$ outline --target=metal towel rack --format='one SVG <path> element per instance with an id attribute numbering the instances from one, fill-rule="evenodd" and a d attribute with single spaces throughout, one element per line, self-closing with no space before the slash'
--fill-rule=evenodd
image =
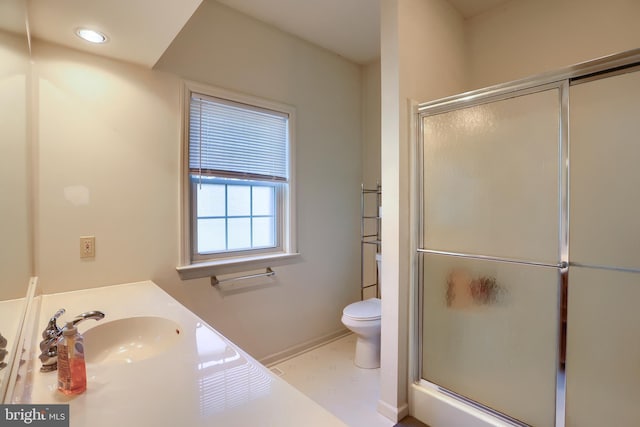
<path id="1" fill-rule="evenodd" d="M 233 277 L 219 280 L 216 276 L 211 276 L 211 285 L 216 286 L 219 284 L 226 282 L 230 282 L 248 279 L 260 277 L 265 276 L 273 276 L 277 273 L 270 268 L 272 267 L 267 267 L 266 272 L 248 275 Z"/>

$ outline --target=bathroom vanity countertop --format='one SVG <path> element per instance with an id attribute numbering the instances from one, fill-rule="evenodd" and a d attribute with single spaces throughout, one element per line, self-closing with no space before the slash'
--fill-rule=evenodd
<path id="1" fill-rule="evenodd" d="M 136 283 L 42 296 L 36 335 L 31 341 L 24 384 L 16 389 L 10 402 L 41 404 L 66 403 L 70 405 L 70 423 L 72 427 L 121 425 L 128 426 L 226 426 L 320 427 L 345 426 L 341 421 L 263 366 L 150 281 Z M 57 391 L 57 372 L 39 373 L 40 362 L 38 358 L 40 334 L 53 314 L 62 306 L 67 311 L 59 320 L 59 325 L 85 311 L 99 310 L 107 314 L 102 321 L 87 320 L 78 324 L 79 331 L 84 334 L 92 328 L 119 319 L 142 316 L 157 316 L 176 322 L 179 326 L 176 344 L 153 357 L 131 363 L 115 362 L 87 362 L 87 391 L 79 396 L 67 397 Z M 85 356 L 90 360 L 92 350 L 86 337 L 85 342 Z"/>

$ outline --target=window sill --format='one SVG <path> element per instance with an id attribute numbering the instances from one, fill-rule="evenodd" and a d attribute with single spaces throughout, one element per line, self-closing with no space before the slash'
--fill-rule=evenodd
<path id="1" fill-rule="evenodd" d="M 213 276 L 217 275 L 234 273 L 254 269 L 272 267 L 288 260 L 295 259 L 301 255 L 298 253 L 281 253 L 277 254 L 273 254 L 257 256 L 237 258 L 232 258 L 194 263 L 189 265 L 175 267 L 182 280 L 186 280 Z"/>

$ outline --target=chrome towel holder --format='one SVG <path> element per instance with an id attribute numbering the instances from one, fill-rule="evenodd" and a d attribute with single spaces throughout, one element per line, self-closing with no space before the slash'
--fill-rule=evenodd
<path id="1" fill-rule="evenodd" d="M 218 279 L 217 276 L 211 276 L 211 285 L 216 286 L 221 283 L 228 282 L 238 281 L 252 278 L 273 276 L 277 273 L 270 268 L 272 267 L 266 267 L 266 271 L 264 273 L 260 273 L 248 275 L 233 277 L 222 279 Z"/>

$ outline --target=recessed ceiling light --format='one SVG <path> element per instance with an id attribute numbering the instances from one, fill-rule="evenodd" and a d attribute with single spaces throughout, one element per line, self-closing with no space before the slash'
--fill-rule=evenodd
<path id="1" fill-rule="evenodd" d="M 107 36 L 100 32 L 93 30 L 85 28 L 77 28 L 76 31 L 76 35 L 85 40 L 89 42 L 98 44 L 107 42 L 108 40 Z"/>

